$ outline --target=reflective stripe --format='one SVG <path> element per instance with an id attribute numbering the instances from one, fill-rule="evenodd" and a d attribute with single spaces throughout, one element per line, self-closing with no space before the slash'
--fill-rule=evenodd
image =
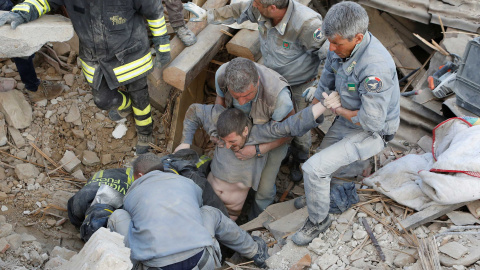
<path id="1" fill-rule="evenodd" d="M 99 172 L 99 176 L 97 177 L 102 178 L 103 176 L 104 170 L 102 170 Z"/>
<path id="2" fill-rule="evenodd" d="M 167 34 L 167 30 L 165 22 L 165 18 L 163 16 L 159 19 L 155 20 L 147 20 L 148 24 L 153 36 L 160 36 L 165 34 L 166 32 Z"/>
<path id="3" fill-rule="evenodd" d="M 118 91 L 123 97 L 122 105 L 118 107 L 118 110 L 122 110 L 127 108 L 129 107 L 131 103 L 131 99 L 126 97 L 123 93 L 122 91 Z"/>
<path id="4" fill-rule="evenodd" d="M 170 44 L 165 44 L 167 45 L 159 45 L 159 51 L 162 52 L 166 52 L 170 51 Z"/>
<path id="5" fill-rule="evenodd" d="M 146 72 L 152 68 L 153 66 L 152 57 L 150 53 L 149 53 L 143 57 L 142 58 L 128 64 L 118 67 L 114 69 L 114 72 L 117 77 L 118 82 L 123 82 L 129 80 Z"/>
<path id="6" fill-rule="evenodd" d="M 118 67 L 113 69 L 114 73 L 118 76 L 124 74 L 124 73 L 132 70 L 139 67 L 140 66 L 151 60 L 151 55 L 149 52 L 148 54 L 141 58 L 125 65 Z"/>
<path id="7" fill-rule="evenodd" d="M 129 186 L 133 183 L 134 179 L 132 174 L 132 170 L 131 168 L 127 168 L 126 173 L 128 177 L 127 184 Z"/>
<path id="8" fill-rule="evenodd" d="M 79 58 L 81 62 L 82 66 L 82 70 L 84 74 L 84 75 L 89 83 L 93 83 L 93 77 L 95 72 L 95 68 L 92 67 L 86 64 L 83 60 Z"/>
<path id="9" fill-rule="evenodd" d="M 104 209 L 104 210 L 109 212 L 112 213 L 113 213 L 113 211 L 109 209 Z"/>
<path id="10" fill-rule="evenodd" d="M 20 5 L 16 5 L 11 11 L 25 11 L 29 13 L 30 11 L 30 5 L 22 4 L 18 4 Z"/>
<path id="11" fill-rule="evenodd" d="M 97 176 L 99 172 L 97 172 L 97 174 L 96 172 L 92 178 L 92 180 L 95 179 L 97 179 Z"/>
<path id="12" fill-rule="evenodd" d="M 146 126 L 152 123 L 152 118 L 150 117 L 144 120 L 139 120 L 135 119 L 135 121 L 136 125 L 141 126 Z"/>
<path id="13" fill-rule="evenodd" d="M 50 11 L 50 7 L 47 1 L 45 0 L 27 0 L 23 3 L 28 3 L 34 5 L 37 10 L 40 16 Z"/>
<path id="14" fill-rule="evenodd" d="M 140 116 L 142 116 L 146 115 L 151 112 L 151 108 L 150 104 L 143 110 L 138 109 L 134 107 L 133 106 L 133 111 L 135 115 Z"/>
<path id="15" fill-rule="evenodd" d="M 178 175 L 180 175 L 175 169 L 169 168 L 169 170 Z"/>

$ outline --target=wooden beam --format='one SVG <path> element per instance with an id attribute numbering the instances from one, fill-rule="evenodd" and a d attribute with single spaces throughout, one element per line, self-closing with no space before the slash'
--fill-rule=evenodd
<path id="1" fill-rule="evenodd" d="M 403 227 L 407 230 L 416 228 L 424 224 L 444 215 L 465 205 L 468 202 L 463 202 L 465 203 L 461 203 L 449 205 L 434 205 L 427 208 L 412 215 L 400 222 Z"/>
<path id="2" fill-rule="evenodd" d="M 167 146 L 167 151 L 172 152 L 180 144 L 182 136 L 183 128 L 183 121 L 185 117 L 185 114 L 189 106 L 194 103 L 203 103 L 205 82 L 207 73 L 208 72 L 204 71 L 198 75 L 185 90 L 176 99 L 171 122 L 169 140 Z"/>
<path id="3" fill-rule="evenodd" d="M 151 104 L 156 108 L 162 112 L 164 111 L 170 91 L 174 88 L 163 80 L 163 68 L 162 70 L 155 68 L 152 73 L 148 77 L 148 89 L 149 91 Z M 171 58 L 174 59 L 186 48 L 179 38 L 175 36 L 170 42 L 171 52 Z M 197 36 L 207 25 L 206 20 L 201 22 L 189 22 L 185 25 Z M 210 9 L 219 8 L 226 5 L 229 0 L 207 0 L 205 4 L 201 7 L 205 9 Z"/>
<path id="4" fill-rule="evenodd" d="M 221 31 L 234 31 L 227 26 L 217 25 L 208 25 L 198 36 L 197 43 L 183 50 L 181 54 L 177 56 L 163 72 L 163 79 L 169 84 L 180 90 L 184 90 L 205 67 L 213 58 L 229 37 Z"/>
<path id="5" fill-rule="evenodd" d="M 243 57 L 249 59 L 253 61 L 257 61 L 261 56 L 259 35 L 257 31 L 246 29 L 242 29 L 228 42 L 226 46 L 228 53 L 239 57 Z"/>

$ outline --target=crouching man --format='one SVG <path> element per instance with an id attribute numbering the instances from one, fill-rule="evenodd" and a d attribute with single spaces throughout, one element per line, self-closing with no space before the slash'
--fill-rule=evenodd
<path id="1" fill-rule="evenodd" d="M 138 157 L 133 164 L 134 176 L 135 180 L 125 196 L 124 201 L 124 209 L 117 210 L 109 217 L 108 228 L 125 236 L 125 245 L 131 249 L 131 259 L 134 264 L 134 269 L 162 270 L 177 269 L 203 269 L 208 270 L 220 267 L 221 257 L 219 242 L 224 245 L 236 251 L 241 255 L 254 261 L 257 266 L 265 268 L 265 261 L 268 257 L 266 243 L 260 238 L 253 238 L 217 209 L 207 206 L 202 206 L 202 190 L 191 180 L 179 175 L 163 172 L 163 167 L 159 157 L 152 154 L 146 154 Z"/>

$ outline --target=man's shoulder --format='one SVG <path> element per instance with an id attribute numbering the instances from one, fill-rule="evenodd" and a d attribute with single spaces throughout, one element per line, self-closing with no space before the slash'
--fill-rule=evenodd
<path id="1" fill-rule="evenodd" d="M 356 68 L 362 70 L 368 71 L 389 72 L 395 69 L 395 64 L 393 59 L 391 55 L 381 42 L 372 35 L 370 42 L 363 52 L 362 56 L 358 59 Z"/>
<path id="2" fill-rule="evenodd" d="M 316 28 L 320 27 L 322 22 L 322 18 L 321 15 L 310 8 L 306 6 L 295 1 L 293 1 L 294 5 L 294 9 L 293 10 L 290 18 L 290 22 L 293 22 L 300 30 L 300 28 L 311 27 L 316 27 Z"/>

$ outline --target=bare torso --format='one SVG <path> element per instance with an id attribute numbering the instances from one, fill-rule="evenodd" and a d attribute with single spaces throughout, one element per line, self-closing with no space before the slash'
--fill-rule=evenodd
<path id="1" fill-rule="evenodd" d="M 227 182 L 215 177 L 211 172 L 207 177 L 208 182 L 210 183 L 215 192 L 220 198 L 224 203 L 229 213 L 232 220 L 236 220 L 240 214 L 244 203 L 248 194 L 250 187 L 248 187 L 242 183 L 231 183 Z"/>

